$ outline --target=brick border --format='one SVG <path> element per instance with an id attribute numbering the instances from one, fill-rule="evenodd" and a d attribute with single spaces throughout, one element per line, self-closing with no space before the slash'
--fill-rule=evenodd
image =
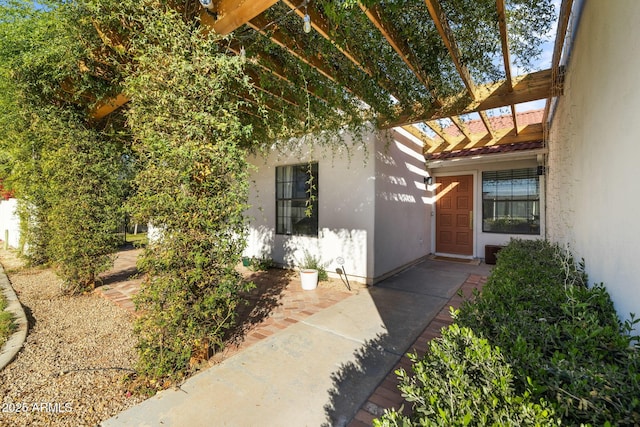
<path id="1" fill-rule="evenodd" d="M 453 323 L 450 313 L 449 308 L 459 308 L 463 301 L 471 296 L 474 289 L 481 290 L 486 282 L 487 277 L 475 274 L 471 274 L 435 317 L 431 321 L 407 351 L 360 408 L 347 427 L 366 427 L 371 426 L 374 419 L 379 417 L 383 414 L 385 409 L 398 409 L 404 404 L 403 413 L 408 414 L 412 405 L 403 399 L 400 391 L 397 387 L 399 383 L 395 370 L 402 368 L 411 373 L 411 362 L 406 353 L 415 352 L 423 355 L 427 350 L 429 341 L 441 336 L 440 329 Z M 458 295 L 461 289 L 462 296 Z"/>

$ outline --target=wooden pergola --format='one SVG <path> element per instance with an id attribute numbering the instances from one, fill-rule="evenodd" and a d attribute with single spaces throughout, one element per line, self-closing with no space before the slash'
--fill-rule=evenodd
<path id="1" fill-rule="evenodd" d="M 427 75 L 413 49 L 399 33 L 393 22 L 386 18 L 384 8 L 379 5 L 368 7 L 359 3 L 360 11 L 383 37 L 393 51 L 424 89 L 424 94 L 434 100 L 426 110 L 418 105 L 399 108 L 392 117 L 378 117 L 378 126 L 382 128 L 401 127 L 422 141 L 427 152 L 434 153 L 491 145 L 520 143 L 543 140 L 552 98 L 562 93 L 562 78 L 560 60 L 573 0 L 562 0 L 559 16 L 551 68 L 512 77 L 505 0 L 495 0 L 505 79 L 497 82 L 482 84 L 474 82 L 462 56 L 446 15 L 439 0 L 425 0 L 424 4 L 464 86 L 460 94 L 443 100 L 434 92 Z M 245 54 L 242 42 L 233 38 L 236 32 L 254 32 L 283 50 L 294 59 L 308 65 L 329 81 L 340 85 L 366 103 L 367 99 L 339 73 L 328 58 L 309 52 L 302 40 L 282 31 L 269 13 L 270 9 L 279 8 L 299 16 L 301 25 L 306 14 L 310 18 L 311 29 L 330 43 L 343 60 L 350 65 L 353 72 L 367 76 L 378 86 L 393 96 L 395 92 L 395 82 L 375 71 L 376 57 L 364 58 L 351 43 L 336 41 L 332 34 L 337 26 L 314 5 L 314 0 L 209 0 L 194 4 L 202 26 L 221 35 L 230 35 L 231 41 L 226 44 L 228 54 Z M 283 91 L 277 93 L 261 84 L 263 73 L 290 85 L 294 80 L 291 69 L 264 52 L 256 52 L 251 59 L 253 66 L 247 73 L 257 89 L 280 102 L 296 106 L 298 102 Z M 520 126 L 517 121 L 516 104 L 546 99 L 542 123 Z M 508 129 L 493 129 L 487 111 L 501 108 L 510 108 L 513 126 Z M 128 98 L 121 94 L 98 105 L 91 113 L 93 118 L 100 119 L 128 102 Z M 471 132 L 466 125 L 464 116 L 476 112 L 484 126 L 484 130 Z M 440 119 L 449 119 L 452 126 L 457 128 L 459 136 L 452 138 L 443 131 Z M 323 100 L 322 90 L 310 85 L 303 89 L 317 99 Z"/>

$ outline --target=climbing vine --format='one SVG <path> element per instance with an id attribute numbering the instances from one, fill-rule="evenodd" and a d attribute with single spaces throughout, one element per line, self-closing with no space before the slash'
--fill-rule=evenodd
<path id="1" fill-rule="evenodd" d="M 407 45 L 411 59 L 421 68 L 416 75 L 396 53 L 354 0 L 313 2 L 329 25 L 330 42 L 317 33 L 303 33 L 300 19 L 280 2 L 262 14 L 261 33 L 242 27 L 225 39 L 200 25 L 198 1 L 172 2 L 161 0 L 42 0 L 37 7 L 25 0 L 0 2 L 0 104 L 7 113 L 0 118 L 0 178 L 20 199 L 28 256 L 36 263 L 52 262 L 64 278 L 69 293 L 81 292 L 94 286 L 97 274 L 108 266 L 115 246 L 114 233 L 124 207 L 139 222 L 150 222 L 158 232 L 139 262 L 146 278 L 136 302 L 141 315 L 136 324 L 140 357 L 139 372 L 156 387 L 168 378 L 179 378 L 223 345 L 224 332 L 232 325 L 241 293 L 249 288 L 234 270 L 244 246 L 244 217 L 248 188 L 247 153 L 300 147 L 299 141 L 336 150 L 347 148 L 344 127 L 349 127 L 357 140 L 373 120 L 393 117 L 403 111 L 429 111 L 442 99 L 463 89 L 462 82 L 422 0 L 362 1 L 366 7 L 380 6 L 381 16 Z M 499 40 L 494 1 L 441 0 L 466 65 L 480 84 L 499 77 Z M 550 0 L 514 0 L 506 2 L 513 52 L 524 65 L 548 30 L 553 17 Z M 124 95 L 130 102 L 103 119 L 90 116 L 102 100 Z M 295 41 L 296 56 L 271 40 L 277 34 Z M 344 58 L 347 51 L 356 61 Z M 299 61 L 301 55 L 314 61 Z"/>
<path id="2" fill-rule="evenodd" d="M 113 126 L 96 126 L 88 121 L 82 102 L 103 92 L 110 85 L 96 74 L 96 61 L 91 59 L 90 51 L 100 42 L 97 36 L 92 40 L 81 11 L 75 5 L 45 1 L 36 10 L 30 2 L 14 1 L 0 7 L 0 85 L 3 89 L 0 97 L 3 113 L 0 123 L 0 143 L 3 151 L 2 172 L 20 200 L 19 211 L 25 255 L 33 264 L 52 263 L 63 279 L 65 293 L 79 293 L 91 289 L 95 284 L 97 275 L 110 266 L 110 255 L 117 247 L 116 229 L 121 220 L 123 180 L 121 158 L 125 150 L 119 138 L 113 138 Z"/>

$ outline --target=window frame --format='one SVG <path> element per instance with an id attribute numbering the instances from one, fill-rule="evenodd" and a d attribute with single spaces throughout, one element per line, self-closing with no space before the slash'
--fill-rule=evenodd
<path id="1" fill-rule="evenodd" d="M 482 233 L 503 234 L 541 235 L 541 184 L 539 175 L 536 167 L 482 171 L 481 176 L 482 229 Z M 496 182 L 494 192 L 487 191 L 487 184 L 492 181 Z M 491 212 L 487 212 L 487 203 L 493 203 Z M 496 214 L 496 210 L 508 211 L 508 213 Z M 524 215 L 517 215 L 518 211 L 525 211 Z M 500 181 L 506 184 L 499 188 Z M 518 186 L 526 190 L 515 190 Z M 488 194 L 494 194 L 494 197 L 487 197 Z M 504 194 L 510 191 L 510 195 Z M 490 227 L 490 221 L 494 222 Z"/>
<path id="2" fill-rule="evenodd" d="M 319 174 L 319 167 L 318 162 L 302 163 L 276 166 L 275 171 L 275 227 L 276 235 L 317 237 L 319 229 L 318 200 L 319 188 L 318 182 Z M 289 180 L 281 179 L 286 173 L 284 168 L 291 168 L 291 176 Z M 304 187 L 304 197 L 300 197 L 300 188 Z M 302 170 L 304 170 L 304 181 L 299 180 Z M 289 197 L 283 193 L 287 190 L 292 193 Z M 287 207 L 283 206 L 289 201 L 288 213 L 286 213 Z M 311 216 L 306 215 L 310 207 Z M 287 183 L 291 186 L 285 190 Z M 300 215 L 303 209 L 305 214 Z M 301 225 L 302 220 L 306 222 Z M 308 186 L 311 181 L 311 187 Z"/>

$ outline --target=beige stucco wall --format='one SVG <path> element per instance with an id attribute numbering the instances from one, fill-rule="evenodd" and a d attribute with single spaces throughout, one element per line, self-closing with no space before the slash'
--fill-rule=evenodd
<path id="1" fill-rule="evenodd" d="M 548 237 L 553 241 L 568 245 L 577 257 L 585 259 L 590 282 L 604 282 L 610 293 L 621 317 L 626 317 L 630 311 L 640 314 L 640 263 L 638 259 L 640 240 L 640 137 L 636 127 L 640 116 L 640 86 L 638 82 L 640 65 L 640 0 L 592 0 L 585 3 L 566 73 L 564 94 L 560 97 L 550 130 L 548 145 Z"/>
<path id="2" fill-rule="evenodd" d="M 427 194 L 424 181 L 426 174 L 424 157 L 422 153 L 422 143 L 402 129 L 397 129 L 385 134 L 381 133 L 376 147 L 375 162 L 375 278 L 380 279 L 396 269 L 430 254 L 431 228 L 430 220 L 432 205 L 424 198 Z"/>
<path id="3" fill-rule="evenodd" d="M 374 134 L 365 135 L 365 146 L 356 142 L 349 152 L 325 150 L 319 147 L 310 150 L 308 145 L 301 145 L 299 149 L 284 154 L 275 152 L 266 157 L 255 157 L 250 161 L 255 167 L 252 173 L 249 202 L 251 207 L 247 213 L 249 228 L 248 245 L 244 255 L 257 257 L 266 256 L 281 264 L 293 266 L 302 261 L 305 250 L 320 258 L 329 273 L 335 272 L 338 267 L 337 257 L 345 259 L 343 267 L 352 280 L 363 282 L 373 276 L 374 212 L 373 208 L 374 202 L 375 151 L 376 139 Z M 318 237 L 276 235 L 275 230 L 275 170 L 277 166 L 301 164 L 309 161 L 318 162 L 318 172 L 319 230 Z"/>

